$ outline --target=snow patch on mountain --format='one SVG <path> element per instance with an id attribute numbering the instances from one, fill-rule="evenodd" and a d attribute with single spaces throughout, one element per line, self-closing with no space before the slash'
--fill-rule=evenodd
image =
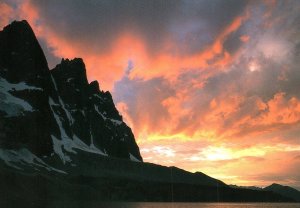
<path id="1" fill-rule="evenodd" d="M 57 124 L 60 130 L 60 139 L 56 138 L 54 135 L 51 135 L 54 147 L 54 151 L 60 158 L 64 164 L 68 162 L 71 162 L 71 157 L 66 154 L 63 152 L 67 152 L 71 153 L 76 154 L 78 153 L 73 149 L 78 149 L 86 152 L 93 153 L 105 156 L 109 156 L 97 148 L 93 143 L 92 138 L 91 139 L 91 145 L 89 146 L 86 144 L 75 135 L 71 136 L 74 138 L 70 138 L 67 134 L 62 124 L 61 118 L 59 116 L 55 111 L 52 106 L 57 106 L 59 105 L 55 103 L 51 97 L 49 97 L 49 104 Z"/>
<path id="2" fill-rule="evenodd" d="M 33 112 L 34 110 L 32 106 L 27 102 L 24 100 L 14 96 L 10 93 L 11 91 L 32 90 L 42 90 L 42 89 L 27 85 L 25 82 L 21 82 L 17 84 L 13 84 L 8 82 L 8 81 L 0 77 L 0 111 L 1 111 L 5 112 L 7 117 L 12 117 L 24 115 L 25 112 Z"/>
<path id="3" fill-rule="evenodd" d="M 134 156 L 130 153 L 129 152 L 130 158 L 130 160 L 136 162 L 142 162 L 139 160 Z"/>
<path id="4" fill-rule="evenodd" d="M 59 102 L 61 107 L 62 107 L 66 114 L 70 124 L 71 126 L 74 122 L 74 120 L 71 114 L 66 108 L 64 103 L 59 95 L 58 96 Z M 57 92 L 58 92 L 57 85 L 52 75 L 51 74 L 51 79 L 53 84 L 56 91 Z"/>
<path id="5" fill-rule="evenodd" d="M 120 125 L 124 122 L 119 120 L 108 118 L 102 114 L 104 114 L 107 112 L 101 113 L 100 111 L 98 107 L 99 106 L 94 105 L 94 107 L 96 111 L 103 119 L 104 120 L 109 120 L 116 126 Z"/>
<path id="6" fill-rule="evenodd" d="M 75 135 L 74 134 L 73 139 L 66 137 L 62 137 L 62 139 L 61 140 L 57 138 L 53 135 L 51 135 L 52 141 L 53 139 L 53 144 L 54 152 L 57 154 L 64 164 L 68 162 L 72 162 L 71 158 L 67 153 L 67 152 L 75 154 L 77 154 L 76 149 L 91 153 L 98 154 L 104 156 L 108 156 L 107 154 L 97 148 L 93 143 L 89 146 L 86 144 Z"/>
<path id="7" fill-rule="evenodd" d="M 19 170 L 23 170 L 23 168 L 21 167 L 30 166 L 38 170 L 40 168 L 44 168 L 48 170 L 49 171 L 54 171 L 60 173 L 67 174 L 67 173 L 61 170 L 54 168 L 47 164 L 42 160 L 25 148 L 22 148 L 18 150 L 14 150 L 0 149 L 0 159 L 1 159 L 9 166 Z"/>
<path id="8" fill-rule="evenodd" d="M 27 84 L 24 82 L 15 83 L 11 83 L 6 80 L 5 79 L 0 77 L 0 85 L 2 88 L 3 89 L 7 91 L 18 91 L 29 90 L 33 90 L 44 91 L 42 90 L 44 89 L 40 88 L 34 86 L 31 86 Z"/>
<path id="9" fill-rule="evenodd" d="M 120 125 L 124 122 L 119 120 L 114 119 L 108 119 L 115 125 Z"/>
<path id="10" fill-rule="evenodd" d="M 68 146 L 69 148 L 68 141 L 69 143 L 68 139 L 64 139 L 60 140 L 55 137 L 56 136 L 51 135 L 51 136 L 53 143 L 53 147 L 54 151 L 60 158 L 64 164 L 68 162 L 71 162 L 72 161 L 69 156 L 64 153 L 63 151 L 65 148 L 65 150 L 69 149 Z M 72 152 L 75 153 L 77 152 Z"/>
<path id="11" fill-rule="evenodd" d="M 91 140 L 91 145 L 89 146 L 86 144 L 75 135 L 73 135 L 73 148 L 82 150 L 88 152 L 97 154 L 105 156 L 109 156 L 108 155 L 99 149 L 94 145 L 93 140 Z"/>

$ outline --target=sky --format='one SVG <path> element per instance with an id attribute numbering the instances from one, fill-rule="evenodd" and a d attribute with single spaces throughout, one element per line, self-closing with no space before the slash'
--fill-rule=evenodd
<path id="1" fill-rule="evenodd" d="M 194 172 L 199 171 L 224 181 L 228 184 L 265 186 L 276 183 L 292 186 L 300 190 L 300 26 L 300 1 L 294 0 L 242 0 L 116 0 L 112 1 L 108 0 L 0 0 L 0 28 L 4 27 L 12 21 L 26 19 L 31 25 L 45 52 L 50 69 L 54 67 L 63 58 L 83 57 L 89 81 L 99 80 L 101 89 L 111 91 L 116 105 L 126 122 L 132 129 L 145 162 L 157 163 L 168 166 L 174 166 Z"/>

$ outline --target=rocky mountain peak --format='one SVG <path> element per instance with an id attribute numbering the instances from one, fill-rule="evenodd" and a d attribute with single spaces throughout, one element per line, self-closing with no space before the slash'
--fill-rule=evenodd
<path id="1" fill-rule="evenodd" d="M 96 81 L 92 81 L 89 85 L 90 92 L 91 94 L 100 93 L 100 89 L 98 81 L 94 80 Z"/>
<path id="2" fill-rule="evenodd" d="M 57 69 L 64 69 L 66 71 L 71 69 L 78 73 L 84 73 L 86 72 L 85 65 L 82 58 L 77 58 L 77 57 L 73 59 L 63 58 L 62 57 L 61 63 L 56 66 Z"/>
<path id="3" fill-rule="evenodd" d="M 44 54 L 29 24 L 25 21 L 11 23 L 0 32 L 0 98 L 0 148 L 12 150 L 17 154 L 23 148 L 36 156 L 50 156 L 64 163 L 71 163 L 78 153 L 91 154 L 96 154 L 100 157 L 116 157 L 136 161 L 143 161 L 141 156 L 132 131 L 123 121 L 114 104 L 111 93 L 100 91 L 98 81 L 88 84 L 85 65 L 81 58 L 63 59 L 54 69 L 49 70 Z"/>
<path id="4" fill-rule="evenodd" d="M 75 87 L 81 88 L 83 87 L 87 87 L 88 85 L 88 81 L 86 75 L 86 70 L 85 65 L 82 59 L 80 58 L 75 58 L 71 60 L 67 59 L 62 59 L 61 63 L 57 65 L 56 66 L 55 68 L 51 70 L 51 72 L 56 79 L 57 81 L 65 83 L 72 83 L 74 88 Z"/>
<path id="5" fill-rule="evenodd" d="M 24 21 L 14 21 L 9 25 L 5 27 L 0 33 L 0 76 L 4 77 L 13 82 L 19 82 L 24 80 L 24 78 L 30 82 L 34 81 L 38 76 L 42 76 L 48 73 L 48 65 L 44 54 L 37 40 L 33 31 L 27 21 L 23 20 Z"/>

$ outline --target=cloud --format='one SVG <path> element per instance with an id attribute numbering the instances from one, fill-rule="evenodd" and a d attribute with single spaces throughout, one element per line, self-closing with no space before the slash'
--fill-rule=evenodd
<path id="1" fill-rule="evenodd" d="M 0 18 L 0 28 L 2 28 L 8 24 L 11 20 L 13 17 L 13 7 L 12 9 L 10 5 L 9 5 L 4 2 L 0 2 L 1 17 Z"/>
<path id="2" fill-rule="evenodd" d="M 53 66 L 57 60 L 50 56 L 72 58 L 76 56 L 84 57 L 88 71 L 89 79 L 99 79 L 105 89 L 112 89 L 112 83 L 120 79 L 124 73 L 128 60 L 132 60 L 135 66 L 131 73 L 131 77 L 140 77 L 146 79 L 162 76 L 176 76 L 184 68 L 198 68 L 206 65 L 207 61 L 220 65 L 227 64 L 230 58 L 230 54 L 223 50 L 221 45 L 227 35 L 236 29 L 245 18 L 241 15 L 247 4 L 246 2 L 232 1 L 225 3 L 221 1 L 202 2 L 194 1 L 157 1 L 153 2 L 132 0 L 128 1 L 89 1 L 85 2 L 77 1 L 41 1 L 29 0 L 19 3 L 18 18 L 27 18 L 39 37 L 48 45 L 43 47 L 48 49 L 47 55 L 51 57 L 49 65 Z M 191 51 L 189 45 L 199 45 Z M 213 37 L 219 33 L 218 37 Z M 151 70 L 154 66 L 156 70 Z"/>
<path id="3" fill-rule="evenodd" d="M 83 2 L 78 0 L 74 1 L 66 0 L 63 3 L 57 0 L 47 1 L 42 1 L 32 0 L 31 3 L 37 7 L 41 14 L 41 19 L 51 28 L 58 28 L 57 33 L 62 36 L 65 36 L 72 40 L 76 41 L 79 39 L 84 43 L 94 43 L 96 47 L 91 48 L 93 50 L 102 52 L 110 48 L 112 43 L 125 31 L 129 31 L 143 37 L 151 51 L 157 51 L 158 47 L 165 41 L 165 39 L 170 37 L 170 32 L 175 32 L 174 28 L 180 29 L 183 23 L 192 22 L 192 19 L 196 20 L 203 19 L 204 21 L 211 20 L 213 27 L 211 32 L 218 33 L 219 28 L 221 28 L 238 15 L 247 3 L 245 2 L 233 1 L 225 2 L 217 0 L 207 2 L 203 1 L 182 1 L 172 0 L 147 2 L 149 1 L 126 0 L 120 1 L 118 0 L 113 2 L 105 0 L 99 1 L 91 1 Z M 189 33 L 188 29 L 185 34 Z"/>
<path id="4" fill-rule="evenodd" d="M 296 160 L 300 160 L 300 155 L 298 155 L 293 158 Z"/>
<path id="5" fill-rule="evenodd" d="M 157 76 L 163 74 L 161 80 L 164 84 L 159 90 L 169 92 L 160 97 L 159 93 L 151 95 L 151 107 L 140 106 L 144 109 L 161 109 L 162 114 L 156 116 L 157 122 L 143 122 L 133 128 L 142 146 L 148 146 L 147 138 L 155 145 L 156 141 L 166 141 L 170 143 L 178 158 L 187 158 L 187 161 L 176 160 L 179 165 L 190 170 L 203 170 L 210 174 L 224 179 L 229 176 L 240 184 L 248 184 L 269 185 L 262 180 L 247 179 L 240 177 L 243 173 L 238 171 L 238 167 L 245 163 L 249 164 L 245 169 L 251 170 L 260 162 L 260 167 L 265 167 L 271 162 L 278 166 L 279 162 L 273 160 L 277 153 L 262 156 L 250 155 L 256 153 L 253 149 L 249 149 L 249 155 L 240 155 L 233 159 L 226 158 L 226 151 L 216 157 L 216 161 L 209 161 L 202 154 L 200 149 L 208 147 L 192 143 L 192 141 L 211 142 L 214 146 L 234 143 L 237 149 L 242 149 L 246 147 L 253 147 L 264 150 L 263 146 L 275 144 L 299 145 L 299 104 L 300 95 L 297 89 L 300 82 L 299 65 L 299 54 L 297 50 L 299 39 L 294 35 L 299 33 L 299 27 L 296 21 L 300 16 L 292 6 L 299 8 L 299 5 L 288 4 L 282 7 L 281 3 L 274 2 L 274 4 L 262 5 L 252 4 L 244 11 L 248 11 L 247 19 L 224 37 L 219 45 L 217 36 L 210 42 L 201 43 L 209 48 L 210 54 L 223 50 L 230 54 L 231 60 L 228 64 L 223 66 L 208 62 L 195 70 L 182 70 L 164 73 L 155 70 L 146 80 L 139 79 L 139 87 L 146 86 Z M 114 87 L 115 92 L 121 93 L 123 88 L 137 82 L 134 77 L 129 76 L 126 82 L 120 81 Z M 282 170 L 277 170 L 275 165 L 267 169 L 281 172 L 282 175 L 289 170 L 298 166 L 291 162 Z M 278 180 L 278 182 L 287 183 L 297 187 L 297 181 Z M 150 153 L 142 153 L 146 156 L 152 155 L 151 160 L 159 161 L 163 158 L 157 158 Z M 173 69 L 176 65 L 183 66 L 182 63 L 174 62 L 175 64 L 169 64 L 169 69 Z M 189 148 L 185 145 L 187 140 L 192 147 L 199 145 L 199 149 Z M 231 26 L 227 24 L 220 32 L 218 37 Z M 140 94 L 133 99 L 137 101 L 146 98 Z M 135 113 L 133 121 L 143 121 Z M 192 24 L 186 26 L 191 31 L 196 30 Z M 181 143 L 181 148 L 173 147 L 175 142 Z M 126 98 L 116 97 L 118 101 L 126 102 Z M 169 73 L 174 73 L 177 77 L 168 76 L 164 76 Z M 129 101 L 128 109 L 140 109 L 131 106 Z M 285 179 L 296 177 L 286 174 Z M 143 111 L 143 117 L 147 117 L 147 111 Z M 288 153 L 283 153 L 282 157 L 287 158 Z M 200 160 L 203 164 L 195 168 Z M 215 166 L 219 167 L 220 172 L 216 171 Z M 154 99 L 161 101 L 156 103 L 152 101 Z M 279 152 L 271 148 L 270 152 Z M 231 24 L 235 26 L 233 17 Z M 195 52 L 193 44 L 191 51 Z M 147 72 L 141 72 L 140 77 Z M 183 63 L 186 59 L 180 59 Z M 141 129 L 147 129 L 146 133 Z M 211 152 L 211 158 L 215 157 Z M 267 175 L 271 172 L 263 172 Z M 219 158 L 223 155 L 225 159 Z M 213 60 L 217 60 L 217 55 Z M 152 85 L 153 89 L 157 85 Z M 233 151 L 230 146 L 229 151 Z"/>

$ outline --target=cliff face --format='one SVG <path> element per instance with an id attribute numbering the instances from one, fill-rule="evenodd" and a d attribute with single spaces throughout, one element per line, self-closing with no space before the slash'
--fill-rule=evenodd
<path id="1" fill-rule="evenodd" d="M 141 156 L 132 131 L 123 121 L 114 104 L 110 93 L 101 91 L 97 81 L 88 83 L 84 61 L 78 57 L 73 60 L 64 59 L 54 69 L 49 70 L 44 54 L 32 30 L 26 21 L 20 21 L 7 26 L 0 33 L 0 139 L 0 149 L 10 150 L 27 149 L 36 156 L 55 157 L 60 158 L 63 163 L 67 163 L 80 151 L 107 156 L 115 157 L 137 161 L 143 161 Z"/>

